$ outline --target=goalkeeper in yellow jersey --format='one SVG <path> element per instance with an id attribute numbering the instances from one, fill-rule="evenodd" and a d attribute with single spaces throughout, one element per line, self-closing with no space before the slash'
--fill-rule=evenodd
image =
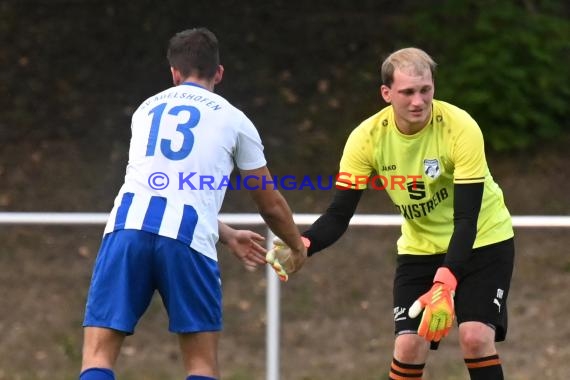
<path id="1" fill-rule="evenodd" d="M 397 242 L 398 256 L 393 291 L 395 343 L 390 372 L 390 380 L 421 379 L 430 347 L 436 349 L 439 341 L 447 335 L 456 317 L 459 328 L 459 341 L 466 365 L 472 380 L 492 380 L 503 379 L 502 367 L 494 341 L 504 341 L 507 330 L 507 300 L 514 262 L 513 230 L 510 215 L 504 203 L 502 192 L 491 176 L 485 158 L 483 136 L 477 124 L 468 113 L 451 104 L 433 99 L 435 63 L 429 55 L 417 48 L 407 48 L 392 53 L 382 64 L 380 94 L 389 105 L 364 121 L 349 135 L 341 160 L 335 196 L 326 211 L 303 235 L 307 240 L 308 254 L 312 255 L 334 243 L 346 230 L 365 188 L 385 189 L 403 219 L 400 237 Z M 287 250 L 279 245 L 272 254 L 282 254 Z"/>

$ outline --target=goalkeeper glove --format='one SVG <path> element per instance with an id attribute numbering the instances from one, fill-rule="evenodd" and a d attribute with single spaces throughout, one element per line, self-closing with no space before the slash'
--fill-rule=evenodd
<path id="1" fill-rule="evenodd" d="M 302 264 L 296 260 L 291 249 L 280 239 L 276 238 L 273 242 L 274 246 L 266 255 L 266 260 L 273 268 L 281 281 L 287 281 L 289 273 L 292 273 L 298 270 Z M 310 240 L 302 236 L 301 238 L 306 249 L 310 246 Z"/>
<path id="2" fill-rule="evenodd" d="M 454 315 L 454 303 L 453 298 L 457 284 L 457 280 L 451 271 L 445 267 L 440 267 L 435 274 L 433 286 L 429 291 L 417 299 L 410 308 L 408 313 L 411 318 L 417 317 L 421 312 L 425 308 L 418 330 L 418 335 L 423 337 L 429 341 L 439 341 L 448 334 L 452 326 Z"/>

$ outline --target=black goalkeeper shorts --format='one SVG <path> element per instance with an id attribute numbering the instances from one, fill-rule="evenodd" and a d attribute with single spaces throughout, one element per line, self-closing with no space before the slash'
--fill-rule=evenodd
<path id="1" fill-rule="evenodd" d="M 514 238 L 475 249 L 472 256 L 465 266 L 464 274 L 458 284 L 454 299 L 457 322 L 478 321 L 489 325 L 496 329 L 495 341 L 505 341 L 508 326 L 507 301 L 514 263 Z M 415 300 L 431 288 L 436 271 L 443 262 L 445 254 L 424 256 L 406 254 L 398 256 L 393 291 L 393 298 L 395 329 L 396 335 L 408 333 L 416 333 L 421 319 L 421 315 L 413 319 L 408 316 L 408 310 Z M 438 347 L 432 344 L 433 349 Z"/>

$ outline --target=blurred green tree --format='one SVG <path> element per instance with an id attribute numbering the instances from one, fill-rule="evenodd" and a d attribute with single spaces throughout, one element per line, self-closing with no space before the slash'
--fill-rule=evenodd
<path id="1" fill-rule="evenodd" d="M 481 126 L 492 148 L 497 151 L 515 150 L 537 146 L 568 132 L 569 122 L 568 113 L 570 101 L 570 22 L 567 16 L 568 5 L 554 1 L 518 1 L 471 0 L 457 1 L 445 0 L 425 7 L 405 22 L 416 42 L 432 53 L 440 65 L 438 75 L 441 79 L 437 84 L 437 97 L 455 103 L 470 112 Z"/>

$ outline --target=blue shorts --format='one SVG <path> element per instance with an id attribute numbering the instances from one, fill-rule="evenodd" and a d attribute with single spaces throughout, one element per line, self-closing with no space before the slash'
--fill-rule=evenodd
<path id="1" fill-rule="evenodd" d="M 219 331 L 222 327 L 222 294 L 219 267 L 216 261 L 201 254 L 180 241 L 144 231 L 134 230 L 118 230 L 104 236 L 95 264 L 87 301 L 83 326 L 102 327 L 113 329 L 132 335 L 136 325 L 150 303 L 155 290 L 159 292 L 169 317 L 169 331 L 176 333 L 186 333 L 206 331 Z"/>

